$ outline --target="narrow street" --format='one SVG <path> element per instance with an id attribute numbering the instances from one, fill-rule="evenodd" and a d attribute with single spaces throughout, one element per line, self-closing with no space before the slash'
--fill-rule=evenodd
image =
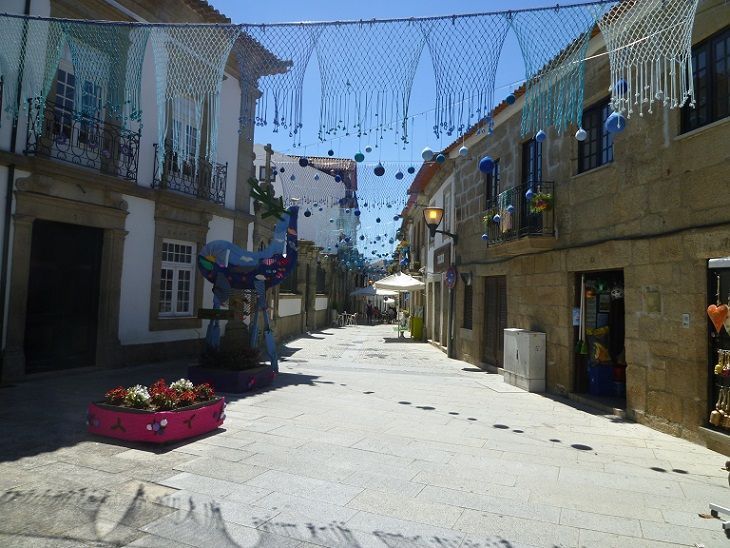
<path id="1" fill-rule="evenodd" d="M 333 328 L 292 341 L 285 347 L 280 376 L 272 387 L 246 396 L 231 396 L 223 429 L 201 439 L 155 450 L 141 445 L 131 449 L 84 433 L 85 402 L 102 397 L 104 389 L 124 383 L 147 383 L 164 374 L 170 381 L 185 375 L 185 363 L 59 375 L 17 384 L 0 390 L 0 428 L 6 440 L 0 450 L 0 542 L 1 546 L 298 546 L 474 548 L 492 546 L 720 546 L 727 543 L 719 520 L 703 518 L 710 502 L 728 503 L 729 493 L 723 455 L 652 429 L 574 407 L 565 401 L 524 392 L 464 362 L 452 360 L 428 344 L 397 339 L 393 326 Z"/>

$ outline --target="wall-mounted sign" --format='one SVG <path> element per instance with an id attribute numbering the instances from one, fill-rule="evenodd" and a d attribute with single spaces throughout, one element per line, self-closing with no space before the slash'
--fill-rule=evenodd
<path id="1" fill-rule="evenodd" d="M 434 250 L 434 273 L 446 272 L 451 264 L 451 243 L 447 243 Z"/>

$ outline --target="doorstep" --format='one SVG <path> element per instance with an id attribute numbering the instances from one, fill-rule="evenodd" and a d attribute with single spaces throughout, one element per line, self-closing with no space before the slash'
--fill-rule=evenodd
<path id="1" fill-rule="evenodd" d="M 603 412 L 608 415 L 613 415 L 624 419 L 628 419 L 626 409 L 617 406 L 617 402 L 622 401 L 618 398 L 606 397 L 598 397 L 585 394 L 570 393 L 566 396 L 571 400 Z"/>
<path id="2" fill-rule="evenodd" d="M 720 453 L 730 458 L 730 435 L 707 427 L 698 427 L 698 434 L 704 442 L 707 448 Z"/>

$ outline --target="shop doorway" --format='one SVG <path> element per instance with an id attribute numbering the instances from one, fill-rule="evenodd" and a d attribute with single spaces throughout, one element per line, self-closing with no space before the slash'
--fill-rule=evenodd
<path id="1" fill-rule="evenodd" d="M 576 273 L 575 315 L 579 325 L 574 326 L 575 346 L 575 392 L 599 400 L 613 408 L 626 409 L 626 366 L 624 338 L 625 334 L 624 277 L 623 270 Z"/>
<path id="2" fill-rule="evenodd" d="M 712 318 L 708 318 L 708 390 L 707 394 L 708 402 L 706 425 L 726 434 L 730 431 L 730 425 L 725 419 L 730 408 L 730 377 L 725 376 L 730 365 L 730 320 L 721 314 Z M 708 304 L 720 307 L 725 304 L 730 304 L 730 257 L 724 257 L 710 260 L 708 270 L 708 293 L 707 300 Z M 713 322 L 718 321 L 719 329 Z M 721 320 L 724 326 L 720 324 Z"/>
<path id="3" fill-rule="evenodd" d="M 504 330 L 507 326 L 507 310 L 506 277 L 502 276 L 485 277 L 485 306 L 484 337 L 483 362 L 498 367 L 502 367 L 503 358 Z"/>
<path id="4" fill-rule="evenodd" d="M 95 361 L 103 229 L 46 221 L 36 220 L 33 224 L 25 333 L 26 370 L 30 373 L 93 365 Z"/>
<path id="5" fill-rule="evenodd" d="M 440 343 L 441 337 L 441 312 L 442 308 L 441 283 L 436 281 L 433 285 L 434 290 L 433 294 L 434 302 L 434 307 L 433 326 L 434 332 L 432 341 Z"/>

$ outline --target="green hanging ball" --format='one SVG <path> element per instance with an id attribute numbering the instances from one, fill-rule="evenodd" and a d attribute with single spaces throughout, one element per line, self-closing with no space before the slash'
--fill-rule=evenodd
<path id="1" fill-rule="evenodd" d="M 354 160 L 359 163 L 365 160 L 365 155 L 361 152 L 357 152 L 354 156 Z"/>

